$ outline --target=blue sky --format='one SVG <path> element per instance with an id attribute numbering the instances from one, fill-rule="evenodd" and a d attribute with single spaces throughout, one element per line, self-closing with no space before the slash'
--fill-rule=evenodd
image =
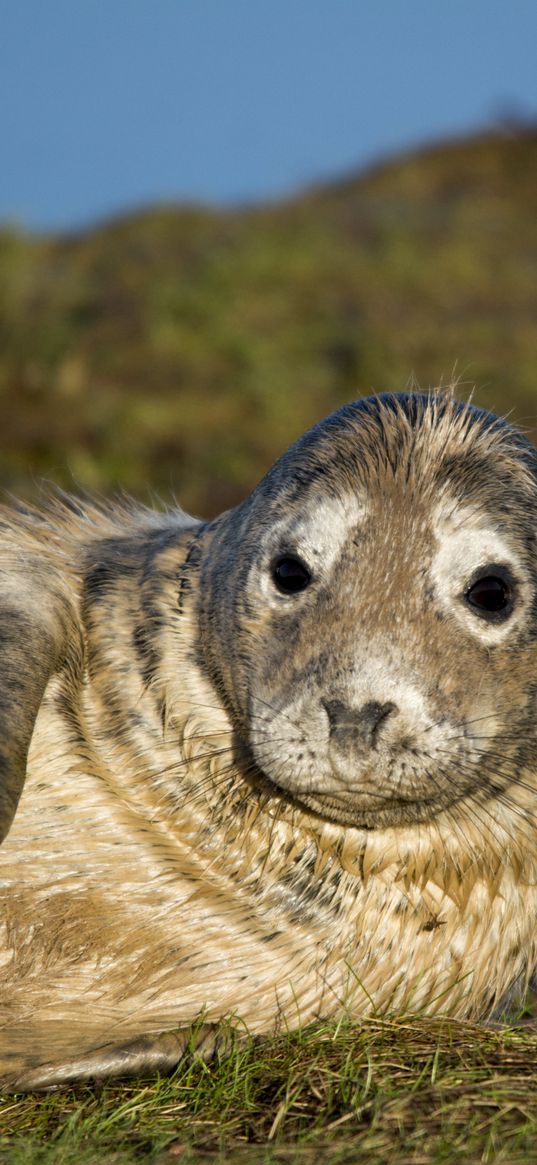
<path id="1" fill-rule="evenodd" d="M 3 0 L 0 48 L 0 220 L 14 220 L 34 229 L 69 229 L 154 201 L 198 200 L 225 205 L 278 198 L 311 182 L 354 170 L 393 151 L 493 123 L 510 111 L 537 118 L 537 4 L 532 0 L 305 0 Z"/>

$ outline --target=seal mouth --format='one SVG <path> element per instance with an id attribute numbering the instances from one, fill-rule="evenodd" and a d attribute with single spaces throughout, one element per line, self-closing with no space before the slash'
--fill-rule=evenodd
<path id="1" fill-rule="evenodd" d="M 447 805 L 432 799 L 415 799 L 368 794 L 361 797 L 357 794 L 341 795 L 330 793 L 297 791 L 291 795 L 263 773 L 279 796 L 291 801 L 296 805 L 328 821 L 342 825 L 370 830 L 399 825 L 407 825 L 431 822 Z"/>
<path id="2" fill-rule="evenodd" d="M 476 774 L 471 781 L 466 774 L 447 769 L 440 775 L 442 782 L 436 781 L 433 795 L 426 795 L 429 790 L 423 790 L 422 795 L 406 796 L 400 792 L 383 793 L 373 790 L 361 791 L 350 789 L 328 791 L 285 787 L 260 765 L 249 743 L 235 729 L 235 761 L 249 787 L 258 794 L 272 796 L 290 807 L 314 816 L 323 821 L 369 831 L 396 826 L 411 826 L 431 823 L 439 816 L 467 799 L 476 797 Z M 480 791 L 486 796 L 497 795 L 499 790 L 488 781 Z"/>
<path id="3" fill-rule="evenodd" d="M 371 792 L 364 793 L 350 792 L 339 793 L 285 788 L 259 766 L 250 747 L 238 736 L 236 742 L 236 757 L 239 762 L 244 778 L 252 789 L 270 794 L 291 807 L 313 815 L 324 821 L 350 827 L 372 830 L 398 825 L 411 825 L 430 822 L 464 795 L 453 796 L 453 790 L 443 798 L 410 798 L 399 796 L 388 796 Z"/>

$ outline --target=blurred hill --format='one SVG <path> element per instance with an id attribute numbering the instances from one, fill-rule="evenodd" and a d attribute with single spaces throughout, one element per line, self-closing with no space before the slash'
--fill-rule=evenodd
<path id="1" fill-rule="evenodd" d="M 275 206 L 224 213 L 200 208 L 162 207 L 107 223 L 81 235 L 56 238 L 31 237 L 12 227 L 0 229 L 0 485 L 29 497 L 43 475 L 73 490 L 77 484 L 109 493 L 121 486 L 147 500 L 152 489 L 167 501 L 173 493 L 193 512 L 211 514 L 241 499 L 293 437 L 340 403 L 370 392 L 406 388 L 414 375 L 422 388 L 460 375 L 462 396 L 477 383 L 476 401 L 503 412 L 511 408 L 533 436 L 537 436 L 537 127 L 510 133 L 492 133 L 424 150 Z"/>

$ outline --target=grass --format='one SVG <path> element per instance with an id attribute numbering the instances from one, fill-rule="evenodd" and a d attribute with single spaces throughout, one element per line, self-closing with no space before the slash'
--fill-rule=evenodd
<path id="1" fill-rule="evenodd" d="M 532 1028 L 490 1029 L 449 1020 L 407 1019 L 372 1019 L 361 1025 L 315 1025 L 297 1033 L 237 1047 L 220 1062 L 208 1066 L 198 1062 L 182 1065 L 171 1078 L 59 1090 L 49 1094 L 6 1096 L 0 1107 L 0 1161 L 15 1165 L 71 1165 L 133 1165 L 141 1160 L 160 1164 L 227 1161 L 242 1165 L 276 1162 L 312 1163 L 320 1158 L 329 1165 L 363 1161 L 371 1165 L 421 1165 L 487 1162 L 516 1164 L 537 1159 L 537 1036 Z"/>

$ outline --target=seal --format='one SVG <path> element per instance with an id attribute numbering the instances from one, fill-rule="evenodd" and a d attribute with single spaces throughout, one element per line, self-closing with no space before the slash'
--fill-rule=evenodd
<path id="1" fill-rule="evenodd" d="M 172 1068 L 186 1049 L 212 1054 L 224 1018 L 257 1034 L 331 1017 L 397 1010 L 473 1018 L 499 1015 L 509 999 L 523 997 L 537 962 L 537 452 L 523 435 L 498 418 L 443 393 L 374 396 L 342 407 L 294 444 L 241 505 L 210 522 L 137 508 L 62 500 L 40 510 L 5 506 L 1 519 L 0 624 L 0 782 L 2 933 L 0 948 L 0 1074 L 5 1086 L 30 1088 L 68 1081 Z"/>

